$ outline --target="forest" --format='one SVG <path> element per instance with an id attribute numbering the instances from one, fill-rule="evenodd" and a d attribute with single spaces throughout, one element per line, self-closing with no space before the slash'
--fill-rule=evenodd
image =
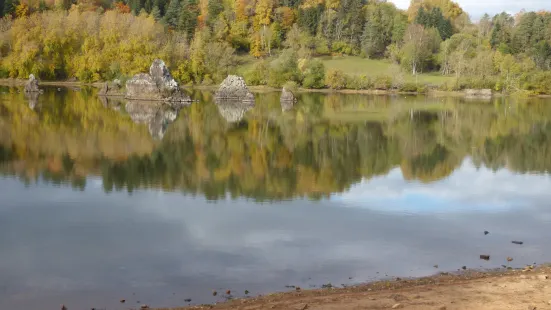
<path id="1" fill-rule="evenodd" d="M 32 73 L 46 80 L 75 80 L 86 82 L 126 79 L 136 73 L 146 71 L 153 58 L 162 58 L 169 66 L 175 78 L 184 84 L 207 85 L 218 83 L 230 73 L 242 73 L 249 85 L 290 86 L 307 88 L 356 89 L 392 89 L 421 92 L 431 88 L 450 91 L 468 88 L 490 88 L 498 92 L 532 95 L 551 93 L 551 11 L 519 12 L 514 15 L 503 13 L 492 16 L 486 14 L 474 21 L 458 4 L 449 0 L 412 0 L 407 10 L 401 10 L 385 0 L 125 0 L 117 2 L 108 0 L 1 0 L 0 11 L 4 16 L 0 21 L 0 77 L 25 78 Z M 384 72 L 377 74 L 351 74 L 338 68 L 326 69 L 323 59 L 351 56 L 367 58 L 387 63 L 398 69 L 402 73 Z M 447 77 L 446 82 L 429 84 L 406 80 L 403 76 L 416 76 L 427 73 Z"/>
<path id="2" fill-rule="evenodd" d="M 302 197 L 321 198 L 344 191 L 357 182 L 385 175 L 398 168 L 406 181 L 431 183 L 447 178 L 467 160 L 477 166 L 494 170 L 507 169 L 516 173 L 548 174 L 551 170 L 551 107 L 548 100 L 534 98 L 516 99 L 511 97 L 497 98 L 488 104 L 460 102 L 457 98 L 446 97 L 445 102 L 438 100 L 426 102 L 423 96 L 400 99 L 382 96 L 304 93 L 300 95 L 301 105 L 292 111 L 282 112 L 277 91 L 262 95 L 263 103 L 250 110 L 240 122 L 228 121 L 220 107 L 212 102 L 212 92 L 197 92 L 193 97 L 203 102 L 181 110 L 175 122 L 171 124 L 162 140 L 153 140 L 145 125 L 136 124 L 125 114 L 124 106 L 106 106 L 90 91 L 46 91 L 38 105 L 30 110 L 23 95 L 13 89 L 0 104 L 0 156 L 0 175 L 16 176 L 24 183 L 42 182 L 71 185 L 78 190 L 85 188 L 87 180 L 100 178 L 106 192 L 125 191 L 131 193 L 142 188 L 156 188 L 193 195 L 204 195 L 209 199 L 225 199 L 229 193 L 233 197 L 245 197 L 261 201 Z"/>

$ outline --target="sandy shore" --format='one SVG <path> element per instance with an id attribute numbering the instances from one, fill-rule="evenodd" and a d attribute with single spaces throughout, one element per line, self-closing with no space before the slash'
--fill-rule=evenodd
<path id="1" fill-rule="evenodd" d="M 532 309 L 551 309 L 551 267 L 543 266 L 535 269 L 481 272 L 477 271 L 469 271 L 453 275 L 445 273 L 420 279 L 383 281 L 347 288 L 330 288 L 315 290 L 306 290 L 298 289 L 294 292 L 272 294 L 256 298 L 238 299 L 215 305 L 209 305 L 175 308 L 179 310 L 206 309 L 238 309 L 247 310 L 270 309 L 302 310 L 309 309 L 325 310 L 358 309 L 410 309 L 414 310 L 439 309 L 492 310 L 517 309 L 521 310 Z"/>

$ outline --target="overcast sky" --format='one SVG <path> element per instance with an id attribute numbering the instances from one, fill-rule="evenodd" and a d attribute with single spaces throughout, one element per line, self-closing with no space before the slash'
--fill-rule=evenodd
<path id="1" fill-rule="evenodd" d="M 485 13 L 493 14 L 505 11 L 510 13 L 514 13 L 524 9 L 528 11 L 539 10 L 544 9 L 551 10 L 551 0 L 545 0 L 488 0 L 484 1 L 478 0 L 454 0 L 475 19 L 481 16 Z M 389 0 L 394 3 L 400 8 L 405 9 L 409 6 L 410 0 Z"/>

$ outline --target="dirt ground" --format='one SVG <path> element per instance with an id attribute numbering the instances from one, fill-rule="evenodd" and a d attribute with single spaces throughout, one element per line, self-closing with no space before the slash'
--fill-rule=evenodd
<path id="1" fill-rule="evenodd" d="M 452 275 L 444 273 L 439 275 L 420 279 L 383 281 L 354 287 L 311 290 L 298 289 L 294 292 L 272 294 L 256 298 L 240 299 L 215 305 L 208 305 L 180 308 L 176 310 L 208 309 L 221 310 L 235 309 L 246 310 L 271 309 L 300 310 L 309 310 L 376 309 L 453 310 L 459 309 L 472 310 L 499 310 L 512 309 L 517 310 L 551 309 L 551 268 L 547 266 L 534 269 L 483 272 L 469 271 L 460 274 Z"/>

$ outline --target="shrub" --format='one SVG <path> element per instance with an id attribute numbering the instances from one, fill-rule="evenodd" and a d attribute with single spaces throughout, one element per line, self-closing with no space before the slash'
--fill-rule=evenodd
<path id="1" fill-rule="evenodd" d="M 399 89 L 399 90 L 403 92 L 416 92 L 418 91 L 418 87 L 416 83 L 403 83 Z"/>
<path id="2" fill-rule="evenodd" d="M 346 87 L 346 80 L 347 80 L 345 75 L 342 71 L 338 70 L 329 70 L 326 76 L 325 83 L 329 88 L 334 89 L 342 89 Z"/>
<path id="3" fill-rule="evenodd" d="M 309 60 L 305 65 L 303 76 L 303 84 L 302 82 L 303 87 L 317 89 L 325 87 L 325 67 L 321 61 L 317 59 L 314 60 Z"/>
<path id="4" fill-rule="evenodd" d="M 345 42 L 341 41 L 337 41 L 333 43 L 331 47 L 331 51 L 335 53 L 339 53 L 349 55 L 354 55 L 358 54 L 357 50 L 351 45 Z"/>
<path id="5" fill-rule="evenodd" d="M 283 89 L 284 88 L 291 92 L 296 93 L 298 89 L 298 84 L 294 81 L 288 81 L 283 85 Z"/>
<path id="6" fill-rule="evenodd" d="M 391 88 L 392 84 L 392 77 L 385 75 L 380 75 L 375 78 L 373 87 L 376 89 L 381 90 L 387 90 Z"/>
<path id="7" fill-rule="evenodd" d="M 530 91 L 535 94 L 541 95 L 542 94 L 551 94 L 551 71 L 540 71 L 539 73 L 533 74 L 525 84 L 523 88 Z"/>
<path id="8" fill-rule="evenodd" d="M 276 59 L 270 63 L 268 78 L 268 85 L 274 87 L 281 87 L 284 83 L 288 81 L 300 82 L 300 72 L 298 69 L 298 56 L 292 49 L 288 49 L 283 51 L 281 55 Z"/>
<path id="9" fill-rule="evenodd" d="M 346 88 L 349 89 L 360 90 L 364 90 L 369 89 L 373 87 L 373 85 L 370 79 L 370 78 L 365 75 L 359 76 L 354 75 L 350 76 L 347 76 L 346 83 Z"/>
<path id="10" fill-rule="evenodd" d="M 244 78 L 247 84 L 255 86 L 260 85 L 266 85 L 267 83 L 267 74 L 269 70 L 269 66 L 267 62 L 266 61 L 262 61 L 254 64 L 253 68 L 248 71 L 244 73 Z"/>

